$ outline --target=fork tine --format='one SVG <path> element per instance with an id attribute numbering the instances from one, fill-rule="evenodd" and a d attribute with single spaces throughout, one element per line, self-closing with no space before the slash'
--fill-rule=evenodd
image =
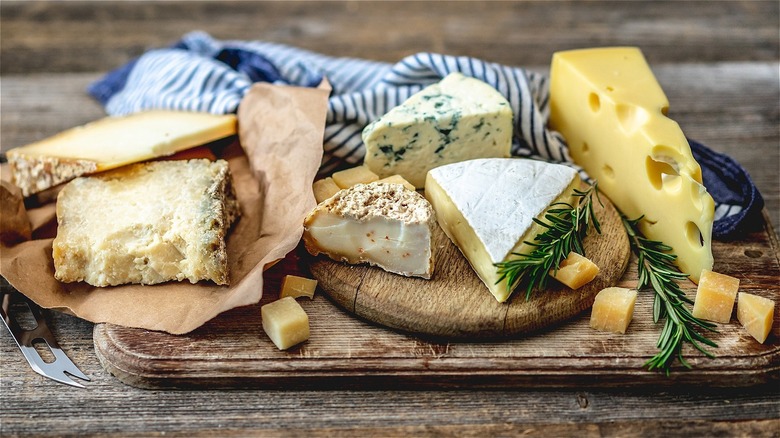
<path id="1" fill-rule="evenodd" d="M 61 383 L 72 386 L 80 388 L 87 388 L 80 383 L 69 378 L 67 374 L 60 372 L 51 372 L 47 374 L 43 374 L 44 376 Z"/>
<path id="2" fill-rule="evenodd" d="M 72 376 L 87 381 L 91 381 L 68 357 L 60 347 L 48 327 L 42 311 L 38 306 L 18 293 L 13 295 L 4 291 L 0 291 L 0 319 L 9 331 L 23 355 L 34 372 L 40 375 L 70 386 L 85 388 L 82 384 L 70 378 Z M 25 302 L 30 311 L 35 318 L 37 323 L 36 327 L 26 331 L 20 327 L 17 320 L 10 314 L 11 302 L 15 299 Z M 54 362 L 46 363 L 33 345 L 36 340 L 44 341 L 55 358 Z"/>
<path id="3" fill-rule="evenodd" d="M 56 362 L 47 363 L 43 360 L 37 350 L 33 347 L 24 345 L 20 345 L 20 349 L 30 365 L 33 371 L 40 375 L 64 384 L 81 388 L 85 388 L 85 386 L 71 379 L 61 370 L 57 364 L 60 358 L 54 361 Z"/>
<path id="4" fill-rule="evenodd" d="M 59 369 L 63 372 L 65 372 L 73 376 L 86 381 L 92 380 L 82 372 L 68 357 L 59 347 L 54 347 L 50 346 L 50 349 L 56 358 L 56 361 L 52 364 L 56 364 Z"/>

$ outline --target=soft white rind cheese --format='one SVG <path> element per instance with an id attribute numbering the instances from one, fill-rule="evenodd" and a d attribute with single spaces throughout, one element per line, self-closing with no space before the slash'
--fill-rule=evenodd
<path id="1" fill-rule="evenodd" d="M 527 253 L 532 249 L 523 242 L 533 240 L 541 229 L 532 219 L 540 218 L 551 204 L 557 202 L 572 202 L 572 190 L 580 181 L 576 171 L 565 166 L 524 159 L 478 159 L 439 167 L 429 172 L 425 187 L 425 195 L 433 205 L 440 226 L 460 250 L 496 299 L 500 302 L 506 301 L 512 292 L 504 280 L 496 285 L 499 278 L 495 264 L 512 258 L 512 252 Z"/>
<path id="2" fill-rule="evenodd" d="M 396 174 L 400 175 L 418 188 L 423 188 L 427 171 L 442 165 L 477 158 L 510 157 L 513 115 L 508 101 L 490 85 L 454 72 L 441 81 L 426 88 L 366 127 L 363 132 L 363 140 L 366 146 L 365 165 L 382 178 Z"/>
<path id="3" fill-rule="evenodd" d="M 567 51 L 554 54 L 551 68 L 550 103 L 550 125 L 566 138 L 572 158 L 597 180 L 600 188 L 621 211 L 631 219 L 643 217 L 639 224 L 641 232 L 648 238 L 661 241 L 673 248 L 679 268 L 697 284 L 701 271 L 712 269 L 711 235 L 714 216 L 714 201 L 703 186 L 700 166 L 694 159 L 685 136 L 677 123 L 666 116 L 668 100 L 638 48 L 619 47 Z"/>
<path id="4" fill-rule="evenodd" d="M 303 240 L 308 251 L 313 255 L 323 253 L 333 259 L 353 264 L 368 263 L 394 273 L 406 276 L 416 276 L 428 279 L 433 275 L 434 259 L 431 230 L 435 223 L 435 216 L 432 207 L 423 196 L 406 188 L 401 184 L 374 183 L 358 184 L 350 188 L 342 190 L 316 207 L 305 219 Z"/>

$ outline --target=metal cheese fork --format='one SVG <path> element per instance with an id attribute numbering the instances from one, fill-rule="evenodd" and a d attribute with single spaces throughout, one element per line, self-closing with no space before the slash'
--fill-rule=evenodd
<path id="1" fill-rule="evenodd" d="M 0 314 L 4 324 L 8 329 L 31 367 L 37 373 L 61 383 L 81 388 L 86 388 L 82 384 L 70 378 L 72 376 L 87 381 L 91 381 L 67 356 L 59 346 L 48 327 L 41 308 L 21 294 L 3 290 L 0 294 L 2 298 L 2 306 L 0 306 Z M 37 323 L 36 327 L 29 329 L 22 329 L 18 322 L 11 314 L 11 307 L 16 303 L 25 303 Z M 51 362 L 45 362 L 33 344 L 37 341 L 42 341 L 47 344 L 55 359 Z"/>

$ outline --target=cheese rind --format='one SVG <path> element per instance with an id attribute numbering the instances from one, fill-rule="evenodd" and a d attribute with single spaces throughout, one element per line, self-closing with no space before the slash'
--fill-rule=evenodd
<path id="1" fill-rule="evenodd" d="M 555 53 L 552 60 L 550 86 L 550 126 L 566 138 L 572 158 L 598 181 L 599 187 L 624 214 L 633 219 L 645 215 L 639 225 L 642 233 L 651 240 L 659 240 L 673 248 L 679 268 L 697 283 L 702 269 L 712 269 L 711 235 L 714 215 L 714 201 L 703 186 L 700 167 L 693 158 L 688 142 L 678 124 L 666 116 L 668 101 L 639 49 L 630 47 L 618 47 L 567 51 Z"/>
<path id="2" fill-rule="evenodd" d="M 424 186 L 427 171 L 441 165 L 477 158 L 510 156 L 513 131 L 513 114 L 508 101 L 491 86 L 479 80 L 453 72 L 438 83 L 432 85 L 413 95 L 403 103 L 367 126 L 361 135 L 366 146 L 365 165 L 382 178 L 396 174 L 401 175 L 418 189 Z"/>
<path id="3" fill-rule="evenodd" d="M 408 189 L 413 191 L 416 190 L 416 187 L 407 181 L 400 175 L 394 175 L 378 180 L 377 182 L 387 183 L 394 184 L 401 184 Z"/>
<path id="4" fill-rule="evenodd" d="M 319 205 L 305 218 L 303 239 L 307 251 L 315 256 L 322 253 L 333 259 L 353 264 L 368 263 L 393 273 L 406 276 L 416 276 L 428 279 L 432 277 L 434 266 L 434 253 L 432 247 L 432 228 L 435 224 L 435 215 L 431 206 L 425 198 L 417 192 L 406 189 L 402 184 L 373 183 L 359 184 L 343 190 Z"/>
<path id="5" fill-rule="evenodd" d="M 707 270 L 704 270 L 701 274 L 694 303 L 692 314 L 694 317 L 722 323 L 727 323 L 730 321 L 740 282 L 737 278 Z"/>
<path id="6" fill-rule="evenodd" d="M 495 264 L 512 259 L 512 253 L 529 253 L 533 248 L 524 242 L 534 240 L 536 235 L 545 230 L 532 219 L 542 217 L 552 203 L 559 202 L 573 202 L 573 188 L 579 187 L 580 180 L 576 171 L 566 166 L 525 159 L 500 159 L 473 160 L 442 166 L 429 171 L 425 187 L 425 195 L 433 205 L 439 225 L 466 258 L 485 285 L 499 302 L 507 301 L 512 291 L 505 280 L 498 282 L 499 276 Z"/>
<path id="7" fill-rule="evenodd" d="M 759 342 L 763 344 L 771 330 L 774 319 L 774 311 L 775 303 L 773 300 L 748 293 L 740 292 L 738 297 L 737 312 L 738 319 L 752 337 L 753 337 Z"/>
<path id="8" fill-rule="evenodd" d="M 310 335 L 310 329 L 308 316 L 298 302 L 292 297 L 285 297 L 271 303 L 263 305 L 261 308 L 262 328 L 279 350 L 286 350 L 309 339 Z"/>
<path id="9" fill-rule="evenodd" d="M 590 321 L 590 327 L 597 330 L 618 333 L 625 333 L 628 326 L 632 319 L 636 299 L 637 295 L 637 291 L 618 287 L 610 287 L 602 290 L 596 295 L 592 309 Z"/>
<path id="10" fill-rule="evenodd" d="M 116 168 L 125 165 L 167 155 L 236 134 L 236 115 L 216 115 L 201 113 L 155 110 L 137 113 L 123 117 L 107 117 L 80 127 L 73 128 L 46 139 L 21 147 L 9 150 L 7 154 L 14 184 L 21 188 L 25 197 L 82 175 Z"/>
<path id="11" fill-rule="evenodd" d="M 155 284 L 173 280 L 188 280 L 193 283 L 202 280 L 211 280 L 218 284 L 228 284 L 227 249 L 225 239 L 229 227 L 239 214 L 239 207 L 233 190 L 227 161 L 215 161 L 201 160 L 152 162 L 132 165 L 90 177 L 80 177 L 67 184 L 59 194 L 56 207 L 58 224 L 57 235 L 52 244 L 56 279 L 65 282 L 83 281 L 94 286 L 106 286 L 130 283 Z"/>

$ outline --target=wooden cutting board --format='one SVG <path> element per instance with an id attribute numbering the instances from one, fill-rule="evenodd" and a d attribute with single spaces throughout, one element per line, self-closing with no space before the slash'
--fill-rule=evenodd
<path id="1" fill-rule="evenodd" d="M 625 271 L 630 256 L 630 247 L 618 213 L 606 197 L 602 196 L 603 206 L 597 203 L 595 212 L 601 226 L 602 234 L 596 234 L 592 227 L 584 242 L 586 255 L 601 269 L 595 280 L 574 291 L 553 280 L 546 291 L 534 293 L 527 301 L 524 290 L 517 290 L 506 303 L 498 303 L 470 266 L 468 262 L 439 226 L 434 227 L 433 240 L 435 259 L 434 275 L 430 280 L 403 277 L 366 265 L 350 265 L 319 256 L 311 262 L 310 269 L 323 291 L 348 312 L 381 325 L 419 335 L 449 339 L 500 338 L 535 331 L 568 319 L 591 307 L 596 294 L 604 288 L 616 284 Z"/>
<path id="2" fill-rule="evenodd" d="M 733 316 L 730 324 L 720 324 L 712 339 L 720 345 L 711 360 L 686 345 L 684 355 L 694 368 L 689 371 L 676 364 L 669 376 L 642 368 L 646 360 L 655 353 L 660 326 L 652 322 L 652 293 L 642 292 L 638 297 L 633 321 L 625 335 L 597 332 L 588 327 L 588 311 L 529 336 L 510 336 L 504 340 L 460 341 L 431 340 L 389 329 L 350 314 L 319 290 L 314 299 L 299 301 L 310 316 L 311 340 L 288 351 L 278 351 L 262 331 L 259 306 L 277 298 L 282 276 L 288 273 L 311 275 L 306 271 L 311 259 L 301 247 L 267 272 L 264 297 L 260 304 L 229 310 L 195 331 L 181 336 L 98 323 L 94 329 L 95 351 L 105 369 L 127 384 L 146 388 L 249 387 L 278 388 L 445 388 L 634 387 L 638 386 L 675 387 L 682 385 L 716 387 L 741 387 L 762 384 L 777 385 L 780 378 L 780 312 L 776 311 L 772 334 L 762 346 L 750 337 Z M 713 243 L 715 270 L 741 278 L 741 290 L 780 301 L 780 256 L 776 234 L 765 218 L 756 230 L 735 241 Z M 636 286 L 636 263 L 634 257 L 617 285 L 630 288 Z M 694 283 L 684 283 L 682 287 L 691 298 L 695 293 Z"/>

